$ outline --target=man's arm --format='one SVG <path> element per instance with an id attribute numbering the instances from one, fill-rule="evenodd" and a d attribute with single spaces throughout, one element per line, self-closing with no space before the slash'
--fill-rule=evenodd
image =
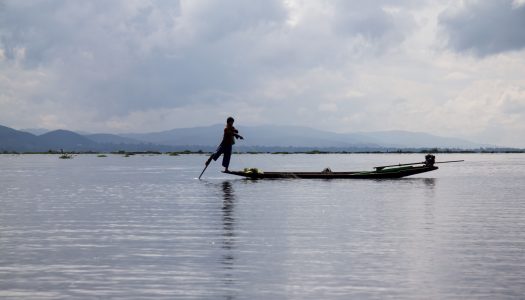
<path id="1" fill-rule="evenodd" d="M 239 132 L 235 127 L 233 130 L 235 138 L 243 140 L 244 138 L 240 135 L 237 133 Z"/>

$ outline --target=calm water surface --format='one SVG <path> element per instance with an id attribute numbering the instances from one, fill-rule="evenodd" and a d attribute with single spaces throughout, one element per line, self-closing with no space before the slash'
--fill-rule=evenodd
<path id="1" fill-rule="evenodd" d="M 196 180 L 207 157 L 202 155 L 121 157 L 116 154 L 102 159 L 92 155 L 80 155 L 71 160 L 61 160 L 52 155 L 0 155 L 0 297 L 4 299 L 108 299 L 392 299 L 524 299 L 525 292 L 525 154 L 453 154 L 438 156 L 438 160 L 465 159 L 465 163 L 440 165 L 440 170 L 397 180 L 283 180 L 253 181 L 240 179 L 220 173 L 219 163 L 215 163 L 206 172 L 203 180 Z M 421 161 L 424 155 L 379 154 L 373 155 L 234 155 L 232 169 L 255 167 L 265 170 L 320 170 L 329 166 L 333 171 L 368 170 L 377 165 Z"/>

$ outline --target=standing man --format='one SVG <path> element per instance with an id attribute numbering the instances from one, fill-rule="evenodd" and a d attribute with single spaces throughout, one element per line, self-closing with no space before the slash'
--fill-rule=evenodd
<path id="1" fill-rule="evenodd" d="M 232 152 L 232 147 L 235 143 L 235 139 L 245 139 L 238 134 L 238 130 L 233 126 L 234 120 L 232 117 L 228 117 L 222 141 L 214 154 L 212 154 L 206 162 L 205 165 L 208 166 L 212 159 L 216 161 L 223 153 L 223 158 L 222 165 L 225 169 L 224 172 L 229 172 L 228 168 Z"/>

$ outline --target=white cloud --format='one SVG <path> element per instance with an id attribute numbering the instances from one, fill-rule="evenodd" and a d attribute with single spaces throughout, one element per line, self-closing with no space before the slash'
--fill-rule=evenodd
<path id="1" fill-rule="evenodd" d="M 513 0 L 512 3 L 514 8 L 518 8 L 524 5 L 525 5 L 525 0 Z"/>
<path id="2" fill-rule="evenodd" d="M 326 112 L 336 112 L 338 109 L 338 107 L 336 103 L 320 103 L 318 107 L 319 111 Z"/>
<path id="3" fill-rule="evenodd" d="M 279 1 L 214 1 L 210 0 L 154 1 L 78 1 L 44 0 L 31 2 L 7 0 L 0 9 L 0 116 L 2 125 L 17 127 L 62 127 L 86 131 L 113 132 L 163 130 L 172 128 L 220 123 L 229 115 L 235 115 L 240 125 L 268 123 L 315 126 L 323 129 L 345 131 L 401 129 L 478 138 L 484 142 L 514 143 L 515 139 L 494 135 L 498 129 L 524 136 L 521 81 L 525 76 L 525 59 L 518 40 L 490 47 L 486 39 L 467 39 L 468 43 L 454 42 L 470 35 L 455 25 L 463 23 L 470 7 L 477 28 L 491 27 L 489 38 L 505 29 L 506 24 L 494 25 L 482 22 L 489 12 L 482 2 L 466 1 L 464 7 L 437 1 L 415 1 L 405 0 L 368 2 L 283 0 Z M 509 0 L 495 12 L 495 17 L 522 12 L 520 2 L 512 1 L 514 12 L 507 11 Z M 478 55 L 463 55 L 476 50 Z M 443 37 L 449 37 L 448 44 L 444 44 Z M 488 106 L 493 112 L 483 112 Z"/>

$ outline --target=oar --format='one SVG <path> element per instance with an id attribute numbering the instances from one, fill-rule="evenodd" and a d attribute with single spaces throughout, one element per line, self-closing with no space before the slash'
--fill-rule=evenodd
<path id="1" fill-rule="evenodd" d="M 427 162 L 418 162 L 414 163 L 407 163 L 403 164 L 389 165 L 385 166 L 373 167 L 378 171 L 388 167 L 406 166 L 420 164 L 424 164 Z M 458 162 L 462 162 L 465 160 L 451 160 L 453 161 L 448 161 L 434 162 L 435 164 L 440 163 L 449 163 Z"/>
<path id="2" fill-rule="evenodd" d="M 201 177 L 211 162 L 211 159 L 214 154 L 215 153 L 212 153 L 209 158 L 210 162 L 210 163 L 205 164 L 205 167 L 202 171 L 198 178 L 200 181 Z"/>

